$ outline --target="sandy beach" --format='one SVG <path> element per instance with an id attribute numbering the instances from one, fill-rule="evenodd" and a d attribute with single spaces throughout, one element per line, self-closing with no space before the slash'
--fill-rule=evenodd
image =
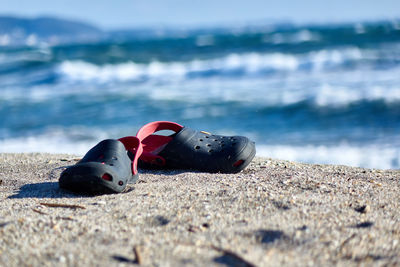
<path id="1" fill-rule="evenodd" d="M 72 155 L 44 154 L 0 154 L 0 266 L 129 266 L 133 265 L 154 266 L 323 266 L 331 265 L 344 266 L 400 266 L 400 170 L 376 170 L 330 165 L 315 165 L 261 158 L 256 158 L 247 169 L 237 174 L 213 174 L 179 171 L 141 171 L 139 181 L 120 194 L 93 196 L 76 195 L 59 189 L 58 178 L 64 167 L 75 164 L 78 158 Z"/>

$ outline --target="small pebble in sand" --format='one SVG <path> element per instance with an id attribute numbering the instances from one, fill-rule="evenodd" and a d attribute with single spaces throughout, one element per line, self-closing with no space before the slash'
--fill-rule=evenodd
<path id="1" fill-rule="evenodd" d="M 363 213 L 364 214 L 369 212 L 371 208 L 370 207 L 369 205 L 361 205 L 363 206 L 356 207 L 355 210 L 360 213 Z"/>

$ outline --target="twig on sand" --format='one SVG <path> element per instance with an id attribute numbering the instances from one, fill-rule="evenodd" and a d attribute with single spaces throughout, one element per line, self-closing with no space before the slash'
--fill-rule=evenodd
<path id="1" fill-rule="evenodd" d="M 223 254 L 226 256 L 228 256 L 235 260 L 239 262 L 241 266 L 250 267 L 255 267 L 257 266 L 249 262 L 239 255 L 231 251 L 218 247 L 211 245 L 211 248 L 219 252 L 225 253 Z"/>
<path id="2" fill-rule="evenodd" d="M 340 244 L 339 248 L 338 255 L 342 255 L 345 247 L 351 240 L 357 236 L 358 235 L 354 233 L 349 237 L 347 238 Z"/>
<path id="3" fill-rule="evenodd" d="M 340 246 L 340 250 L 342 250 L 344 246 L 348 243 L 349 243 L 349 241 L 355 237 L 356 237 L 356 235 L 354 232 L 353 234 L 342 242 Z"/>
<path id="4" fill-rule="evenodd" d="M 144 263 L 143 259 L 142 254 L 140 251 L 140 246 L 134 246 L 133 248 L 133 252 L 135 256 L 135 259 L 131 259 L 121 255 L 113 255 L 112 257 L 113 259 L 123 263 L 127 263 L 140 265 Z"/>
<path id="5" fill-rule="evenodd" d="M 140 247 L 138 246 L 134 246 L 133 248 L 133 252 L 135 256 L 135 260 L 138 265 L 141 265 L 143 262 L 142 254 L 140 252 Z"/>
<path id="6" fill-rule="evenodd" d="M 63 204 L 57 203 L 46 203 L 42 202 L 39 204 L 49 207 L 53 207 L 70 208 L 75 209 L 77 208 L 82 209 L 86 209 L 85 207 L 78 205 Z"/>
<path id="7" fill-rule="evenodd" d="M 44 215 L 48 215 L 48 213 L 46 213 L 37 209 L 32 208 L 32 212 L 33 211 L 40 214 Z"/>
<path id="8" fill-rule="evenodd" d="M 55 217 L 58 219 L 64 220 L 75 221 L 75 219 L 71 217 Z"/>

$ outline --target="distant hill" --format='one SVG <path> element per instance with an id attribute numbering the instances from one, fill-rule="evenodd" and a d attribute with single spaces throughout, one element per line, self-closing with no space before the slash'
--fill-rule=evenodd
<path id="1" fill-rule="evenodd" d="M 87 43 L 108 40 L 119 41 L 123 42 L 128 40 L 160 38 L 167 36 L 176 37 L 207 34 L 210 32 L 210 28 L 171 28 L 167 27 L 147 28 L 138 28 L 118 29 L 106 31 L 88 23 L 52 17 L 48 17 L 28 18 L 12 16 L 0 16 L 0 46 L 35 46 L 43 44 L 48 45 L 54 45 L 70 43 Z M 217 27 L 213 27 L 212 32 L 221 34 L 226 33 L 231 34 L 232 28 L 227 26 Z M 284 27 L 294 27 L 290 24 L 281 23 L 274 26 L 281 28 Z M 253 29 L 257 29 L 257 26 L 249 26 Z M 264 28 L 265 24 L 259 27 Z"/>
<path id="2" fill-rule="evenodd" d="M 8 16 L 0 16 L 0 45 L 35 45 L 42 42 L 52 44 L 56 44 L 70 42 L 96 41 L 104 37 L 105 33 L 100 29 L 87 23 L 49 17 L 29 18 L 23 18 Z"/>

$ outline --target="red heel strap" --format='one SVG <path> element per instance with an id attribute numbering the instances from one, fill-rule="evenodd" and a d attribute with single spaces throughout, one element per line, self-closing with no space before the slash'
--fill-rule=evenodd
<path id="1" fill-rule="evenodd" d="M 140 128 L 135 137 L 133 136 L 129 136 L 118 139 L 120 141 L 124 144 L 125 148 L 129 151 L 134 155 L 134 159 L 132 163 L 132 170 L 135 175 L 137 172 L 137 162 L 140 156 L 144 161 L 161 166 L 165 165 L 165 159 L 161 157 L 145 151 L 143 151 L 142 143 L 144 139 L 158 131 L 165 130 L 170 130 L 176 132 L 180 132 L 183 126 L 173 122 L 165 121 L 156 121 L 147 124 Z"/>
<path id="2" fill-rule="evenodd" d="M 136 135 L 137 139 L 138 137 L 140 141 L 143 141 L 145 138 L 158 131 L 165 130 L 171 130 L 175 132 L 179 132 L 183 127 L 183 126 L 173 122 L 165 121 L 156 121 L 147 124 L 140 128 Z"/>

